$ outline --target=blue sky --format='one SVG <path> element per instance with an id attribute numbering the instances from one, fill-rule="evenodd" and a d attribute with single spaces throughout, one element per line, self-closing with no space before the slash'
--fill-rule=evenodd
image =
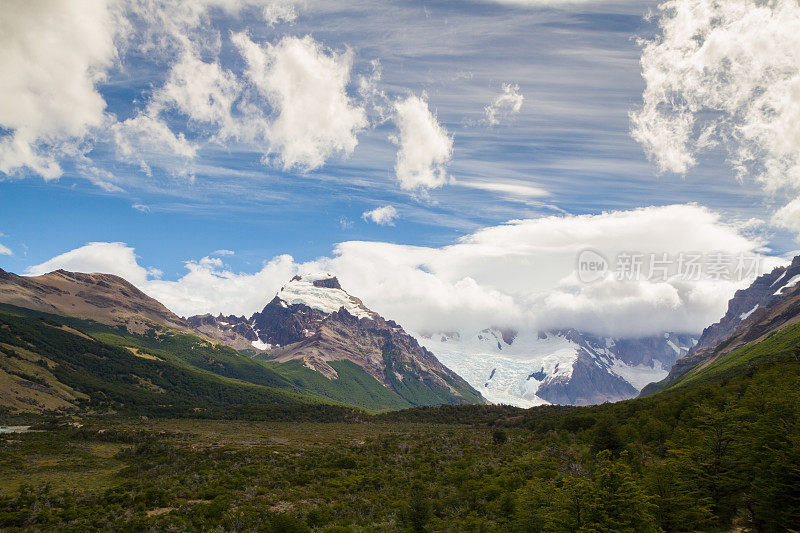
<path id="1" fill-rule="evenodd" d="M 699 153 L 696 164 L 682 172 L 663 172 L 632 135 L 629 113 L 642 107 L 647 80 L 642 77 L 642 43 L 660 32 L 656 2 L 280 2 L 238 1 L 221 9 L 198 2 L 195 10 L 170 12 L 169 4 L 155 1 L 96 7 L 101 46 L 88 39 L 67 51 L 71 58 L 86 54 L 86 62 L 62 75 L 78 77 L 76 93 L 100 97 L 106 108 L 64 117 L 65 127 L 49 126 L 38 117 L 15 116 L 13 109 L 0 110 L 0 132 L 7 141 L 29 121 L 40 125 L 28 137 L 35 152 L 54 154 L 62 172 L 45 180 L 32 164 L 0 164 L 0 243 L 13 253 L 0 256 L 0 267 L 18 273 L 90 242 L 123 242 L 134 248 L 140 265 L 161 270 L 163 280 L 176 280 L 185 273 L 184 263 L 223 249 L 236 252 L 223 258 L 231 272 L 254 273 L 273 257 L 289 253 L 299 264 L 332 255 L 338 242 L 371 241 L 437 248 L 510 220 L 634 210 L 641 207 L 694 203 L 719 215 L 721 223 L 743 226 L 747 220 L 770 255 L 783 255 L 796 247 L 790 228 L 768 222 L 787 196 L 768 189 L 756 174 L 737 177 L 724 143 Z M 250 66 L 235 35 L 241 35 L 277 62 L 280 43 L 309 36 L 317 46 L 315 60 L 333 59 L 346 72 L 345 104 L 363 111 L 366 122 L 349 137 L 338 130 L 329 141 L 355 142 L 353 149 L 328 149 L 320 165 L 288 165 L 273 136 L 221 135 L 222 125 L 182 113 L 175 100 L 160 100 L 160 108 L 149 112 L 183 54 L 219 67 L 239 90 L 229 116 L 240 129 L 249 112 L 240 103 L 258 105 L 257 119 L 275 129 L 276 110 L 247 72 Z M 452 139 L 452 153 L 431 166 L 448 176 L 444 185 L 403 188 L 395 167 L 400 147 L 414 140 L 398 138 L 400 121 L 392 106 L 413 97 L 427 104 L 433 129 Z M 174 135 L 197 147 L 192 158 L 180 156 L 159 138 L 150 146 L 139 138 L 127 156 L 116 137 L 124 121 L 152 115 Z M 506 83 L 523 99 L 519 109 L 499 108 L 496 124 L 490 124 L 485 110 L 502 94 Z M 55 13 L 14 14 L 20 29 L 15 38 L 25 47 L 24 33 L 52 28 L 40 20 Z M 398 212 L 392 226 L 363 220 L 363 212 L 390 205 Z M 20 97 L 20 87 L 35 93 L 34 77 L 2 88 L 6 97 Z M 46 95 L 62 82 L 54 75 L 37 94 Z M 26 57 L 51 58 L 46 49 L 34 49 Z M 361 78 L 370 86 L 371 95 L 358 91 Z M 107 56 L 86 52 L 108 46 Z M 263 6 L 276 6 L 270 21 Z"/>

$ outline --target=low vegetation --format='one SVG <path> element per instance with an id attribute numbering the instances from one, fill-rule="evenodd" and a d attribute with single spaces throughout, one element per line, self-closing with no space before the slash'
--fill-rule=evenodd
<path id="1" fill-rule="evenodd" d="M 159 362 L 135 356 L 128 350 L 82 353 L 88 340 L 51 327 L 51 345 L 37 337 L 29 348 L 47 358 L 68 356 L 109 381 L 104 385 L 74 380 L 76 390 L 96 401 L 100 390 L 109 409 L 25 415 L 0 413 L 5 422 L 36 424 L 30 433 L 0 435 L 0 529 L 7 531 L 51 530 L 290 531 L 513 531 L 526 532 L 591 531 L 654 532 L 747 530 L 769 532 L 800 530 L 800 326 L 779 331 L 762 342 L 736 351 L 669 389 L 651 397 L 590 407 L 549 406 L 525 410 L 502 406 L 439 406 L 372 414 L 349 408 L 296 402 L 271 410 L 264 405 L 225 406 L 226 394 L 271 390 L 263 385 L 242 386 L 233 373 L 202 399 L 211 403 L 206 410 L 187 412 L 174 383 L 199 396 L 184 373 L 169 379 L 147 369 Z M 25 333 L 10 317 L 0 329 L 7 346 L 9 330 Z M 143 378 L 167 392 L 152 391 L 124 376 Z M 66 381 L 66 376 L 49 366 L 51 375 Z M 162 359 L 171 355 L 139 347 Z M 154 404 L 152 398 L 171 398 L 171 403 Z M 292 421 L 280 421 L 291 412 Z"/>

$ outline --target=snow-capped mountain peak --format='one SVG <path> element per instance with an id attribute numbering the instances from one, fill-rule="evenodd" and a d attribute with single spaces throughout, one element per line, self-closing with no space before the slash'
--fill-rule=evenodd
<path id="1" fill-rule="evenodd" d="M 350 295 L 341 288 L 337 278 L 329 274 L 317 274 L 311 275 L 295 276 L 290 282 L 283 286 L 277 294 L 277 298 L 288 306 L 295 305 L 304 305 L 327 314 L 336 312 L 343 308 L 349 313 L 357 318 L 373 319 L 375 314 L 364 306 L 360 300 Z"/>

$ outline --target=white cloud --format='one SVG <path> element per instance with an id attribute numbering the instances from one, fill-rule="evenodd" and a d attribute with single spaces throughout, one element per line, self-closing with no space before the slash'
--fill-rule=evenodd
<path id="1" fill-rule="evenodd" d="M 13 255 L 13 252 L 7 247 L 1 244 L 0 245 L 0 255 Z"/>
<path id="2" fill-rule="evenodd" d="M 322 166 L 328 158 L 338 153 L 346 156 L 352 153 L 358 143 L 357 134 L 367 126 L 365 110 L 353 102 L 347 93 L 353 58 L 352 52 L 337 53 L 324 47 L 311 37 L 285 37 L 276 44 L 258 45 L 241 32 L 232 38 L 247 64 L 246 75 L 267 100 L 275 115 L 268 128 L 269 153 L 276 155 L 285 168 L 295 167 L 310 170 Z"/>
<path id="3" fill-rule="evenodd" d="M 148 279 L 148 270 L 138 264 L 134 249 L 121 242 L 92 242 L 81 247 L 56 256 L 45 262 L 27 269 L 25 274 L 35 276 L 44 274 L 59 269 L 78 272 L 93 273 L 107 273 L 121 276 L 138 287 L 143 287 Z"/>
<path id="4" fill-rule="evenodd" d="M 397 209 L 390 205 L 386 205 L 367 211 L 362 214 L 362 218 L 366 221 L 371 221 L 379 225 L 394 225 L 395 220 L 399 217 Z"/>
<path id="5" fill-rule="evenodd" d="M 137 263 L 133 249 L 119 243 L 92 243 L 28 270 L 34 274 L 60 268 L 87 271 L 104 271 L 122 275 L 181 315 L 214 312 L 249 314 L 260 309 L 296 271 L 329 271 L 338 275 L 343 287 L 378 312 L 416 332 L 455 331 L 470 333 L 489 326 L 529 329 L 574 327 L 595 333 L 619 336 L 638 336 L 673 331 L 697 333 L 722 315 L 733 292 L 750 281 L 685 281 L 675 278 L 667 280 L 617 281 L 613 278 L 582 285 L 574 274 L 577 254 L 588 247 L 598 250 L 611 260 L 622 251 L 676 255 L 681 252 L 701 253 L 760 254 L 762 242 L 747 235 L 744 227 L 725 223 L 716 213 L 695 205 L 676 205 L 590 215 L 549 217 L 515 221 L 481 230 L 441 248 L 354 241 L 338 244 L 332 257 L 298 265 L 288 256 L 275 257 L 254 274 L 231 272 L 218 256 L 185 263 L 189 272 L 176 281 L 157 280 Z M 783 260 L 763 257 L 762 270 L 768 270 Z"/>
<path id="6" fill-rule="evenodd" d="M 502 86 L 502 93 L 495 97 L 491 104 L 485 107 L 484 111 L 486 118 L 486 122 L 490 125 L 496 125 L 520 111 L 525 97 L 519 91 L 519 86 L 515 84 L 504 83 Z"/>
<path id="7" fill-rule="evenodd" d="M 134 209 L 143 213 L 148 213 L 150 212 L 150 208 L 148 205 L 142 204 L 133 204 L 131 207 Z"/>
<path id="8" fill-rule="evenodd" d="M 425 99 L 414 95 L 397 101 L 394 106 L 394 120 L 400 132 L 395 140 L 399 147 L 394 171 L 402 189 L 423 191 L 427 189 L 440 187 L 448 182 L 447 165 L 452 158 L 453 140 L 445 129 L 439 123 L 436 116 L 431 112 Z"/>
<path id="9" fill-rule="evenodd" d="M 289 0 L 285 1 L 277 1 L 270 3 L 263 8 L 262 12 L 265 22 L 271 26 L 274 26 L 280 23 L 286 23 L 295 21 L 298 16 L 296 2 Z"/>
<path id="10" fill-rule="evenodd" d="M 185 262 L 188 272 L 176 281 L 165 281 L 158 279 L 161 275 L 160 270 L 139 265 L 134 248 L 122 243 L 93 242 L 55 257 L 43 263 L 27 269 L 26 275 L 40 275 L 58 269 L 81 272 L 102 272 L 121 276 L 180 315 L 190 315 L 207 312 L 242 313 L 248 314 L 261 309 L 294 274 L 297 268 L 290 256 L 279 256 L 264 265 L 260 271 L 253 274 L 235 274 L 226 268 L 221 258 L 208 256 L 196 261 Z"/>
<path id="11" fill-rule="evenodd" d="M 112 130 L 119 157 L 124 160 L 134 164 L 138 164 L 145 174 L 152 175 L 152 164 L 169 170 L 176 175 L 191 176 L 190 163 L 197 153 L 197 146 L 187 140 L 183 133 L 176 134 L 160 117 L 146 114 L 140 114 L 132 118 L 114 124 Z"/>
<path id="12" fill-rule="evenodd" d="M 796 198 L 781 208 L 776 211 L 772 218 L 772 223 L 779 227 L 787 229 L 795 233 L 800 237 L 800 198 Z"/>
<path id="13" fill-rule="evenodd" d="M 154 95 L 149 107 L 151 114 L 160 112 L 164 109 L 174 108 L 195 123 L 211 125 L 215 127 L 220 138 L 236 137 L 238 127 L 233 116 L 233 105 L 241 90 L 240 84 L 233 73 L 222 69 L 218 61 L 206 62 L 199 59 L 194 52 L 188 50 L 183 53 L 180 60 L 172 65 L 168 80 Z"/>
<path id="14" fill-rule="evenodd" d="M 758 252 L 761 242 L 743 235 L 739 228 L 722 222 L 717 214 L 696 205 L 681 205 L 581 216 L 560 216 L 518 221 L 477 231 L 453 245 L 440 248 L 414 247 L 383 243 L 347 242 L 339 245 L 328 269 L 338 273 L 343 286 L 353 289 L 370 306 L 416 331 L 468 331 L 493 325 L 526 328 L 575 327 L 603 334 L 634 336 L 669 330 L 696 332 L 719 318 L 734 290 L 750 281 L 655 281 L 623 282 L 612 280 L 590 284 L 580 284 L 574 274 L 577 253 L 586 248 L 596 248 L 611 260 L 624 250 L 648 253 L 712 252 L 720 249 L 732 254 Z M 776 261 L 767 259 L 763 266 L 770 269 Z"/>
<path id="15" fill-rule="evenodd" d="M 720 146 L 727 151 L 728 158 L 740 178 L 755 176 L 771 192 L 781 188 L 800 189 L 800 5 L 794 0 L 778 0 L 767 2 L 756 0 L 668 0 L 659 5 L 658 18 L 660 33 L 652 40 L 644 43 L 641 64 L 646 85 L 642 108 L 631 114 L 632 134 L 662 171 L 684 173 L 695 165 L 701 153 Z"/>
<path id="16" fill-rule="evenodd" d="M 57 179 L 62 172 L 58 157 L 79 152 L 81 142 L 92 130 L 106 123 L 106 103 L 96 87 L 116 57 L 114 39 L 118 28 L 111 2 L 102 0 L 77 2 L 12 0 L 3 4 L 0 20 L 0 101 L 0 126 L 11 132 L 0 138 L 0 172 L 8 174 L 27 168 L 47 179 Z"/>
<path id="17" fill-rule="evenodd" d="M 173 173 L 190 174 L 186 160 L 195 158 L 197 149 L 185 140 L 187 132 L 168 124 L 161 112 L 176 110 L 190 121 L 184 127 L 198 134 L 198 143 L 241 136 L 251 140 L 256 136 L 260 120 L 235 120 L 232 108 L 241 88 L 239 80 L 214 60 L 221 48 L 221 34 L 214 24 L 214 15 L 260 19 L 271 26 L 297 19 L 299 3 L 289 0 L 191 0 L 176 2 L 165 0 L 80 0 L 70 3 L 55 0 L 13 1 L 4 3 L 0 29 L 0 126 L 9 133 L 0 136 L 0 173 L 8 174 L 28 170 L 48 180 L 60 177 L 63 163 L 70 161 L 99 173 L 85 157 L 99 143 L 114 140 L 120 160 L 140 166 L 148 175 L 155 165 Z M 166 65 L 170 72 L 164 86 L 157 88 L 135 116 L 120 122 L 106 110 L 106 102 L 98 87 L 113 66 L 126 66 L 116 60 L 135 47 L 161 68 Z M 107 189 L 110 181 L 86 176 Z M 210 55 L 210 62 L 199 59 Z"/>
<path id="18" fill-rule="evenodd" d="M 488 191 L 500 194 L 508 198 L 515 198 L 521 200 L 526 200 L 531 198 L 549 196 L 548 192 L 542 188 L 523 183 L 503 182 L 495 182 L 476 180 L 466 181 L 462 180 L 457 182 L 458 186 Z"/>

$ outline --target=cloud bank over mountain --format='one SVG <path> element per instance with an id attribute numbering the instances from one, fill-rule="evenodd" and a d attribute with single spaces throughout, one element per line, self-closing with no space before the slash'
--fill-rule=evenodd
<path id="1" fill-rule="evenodd" d="M 29 269 L 28 274 L 39 274 L 59 268 L 87 272 L 100 271 L 120 274 L 179 314 L 218 313 L 249 314 L 261 308 L 295 273 L 326 271 L 336 274 L 347 291 L 362 298 L 367 306 L 417 332 L 457 331 L 465 333 L 492 326 L 532 330 L 572 326 L 591 333 L 633 337 L 669 331 L 695 333 L 720 316 L 734 291 L 750 283 L 753 276 L 782 262 L 779 258 L 765 256 L 763 239 L 751 234 L 747 227 L 724 222 L 717 213 L 696 205 L 676 205 L 578 216 L 558 216 L 512 221 L 503 225 L 485 228 L 444 247 L 407 246 L 382 242 L 349 241 L 337 245 L 331 256 L 299 264 L 286 254 L 270 259 L 255 273 L 232 272 L 219 255 L 186 262 L 187 273 L 175 281 L 161 280 L 159 271 L 140 265 L 131 246 L 121 243 L 90 243 Z M 647 275 L 635 280 L 619 279 L 612 273 L 596 283 L 582 283 L 576 274 L 576 258 L 587 247 L 601 253 L 610 260 L 622 253 L 678 255 L 683 252 L 755 257 L 760 261 L 759 270 L 750 272 L 746 279 L 703 278 L 689 279 L 673 276 L 658 279 Z"/>

